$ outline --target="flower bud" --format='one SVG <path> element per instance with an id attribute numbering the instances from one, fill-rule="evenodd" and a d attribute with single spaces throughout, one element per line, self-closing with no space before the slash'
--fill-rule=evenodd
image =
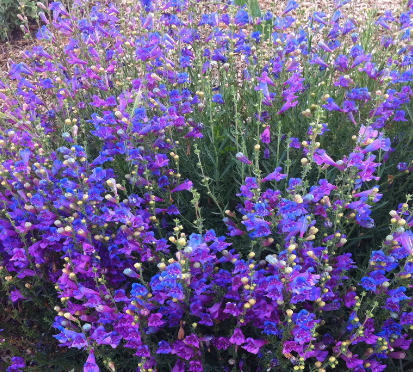
<path id="1" fill-rule="evenodd" d="M 241 280 L 241 281 L 244 285 L 248 283 L 249 281 L 250 280 L 246 277 L 242 277 Z"/>
<path id="2" fill-rule="evenodd" d="M 177 245 L 182 246 L 186 245 L 186 239 L 184 238 L 179 238 L 177 241 Z"/>
<path id="3" fill-rule="evenodd" d="M 315 259 L 317 258 L 314 253 L 313 251 L 307 251 L 307 255 L 312 258 Z"/>

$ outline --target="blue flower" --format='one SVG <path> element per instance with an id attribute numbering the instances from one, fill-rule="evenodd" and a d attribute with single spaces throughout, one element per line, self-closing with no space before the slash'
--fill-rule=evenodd
<path id="1" fill-rule="evenodd" d="M 224 102 L 223 98 L 221 94 L 215 94 L 212 99 L 212 103 L 213 102 L 221 104 L 224 104 Z"/>
<path id="2" fill-rule="evenodd" d="M 264 328 L 263 332 L 270 335 L 279 335 L 279 331 L 277 327 L 277 324 L 273 322 L 267 321 L 265 321 L 264 324 Z"/>
<path id="3" fill-rule="evenodd" d="M 135 297 L 141 296 L 143 297 L 147 295 L 148 293 L 148 289 L 147 291 L 146 287 L 141 284 L 137 283 L 133 283 L 132 286 L 131 294 Z"/>
<path id="4" fill-rule="evenodd" d="M 364 289 L 369 290 L 375 291 L 376 289 L 376 282 L 373 278 L 369 277 L 363 277 L 361 281 L 361 285 L 362 285 Z"/>
<path id="5" fill-rule="evenodd" d="M 47 27 L 48 26 L 43 25 L 38 31 L 36 34 L 36 38 L 37 36 L 38 40 L 40 40 L 44 39 L 45 40 L 51 40 L 53 36 L 53 35 Z"/>
<path id="6" fill-rule="evenodd" d="M 235 17 L 235 23 L 237 26 L 241 26 L 245 25 L 249 23 L 249 16 L 247 11 L 240 9 L 237 13 Z"/>
<path id="7" fill-rule="evenodd" d="M 190 235 L 188 243 L 188 246 L 192 247 L 192 249 L 194 249 L 198 247 L 202 242 L 202 236 L 199 234 L 194 233 Z"/>

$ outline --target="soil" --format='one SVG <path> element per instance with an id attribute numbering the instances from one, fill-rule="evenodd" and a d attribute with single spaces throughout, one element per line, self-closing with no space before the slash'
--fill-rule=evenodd
<path id="1" fill-rule="evenodd" d="M 18 30 L 14 31 L 9 37 L 9 41 L 0 42 L 0 77 L 4 75 L 10 68 L 9 60 L 11 59 L 15 62 L 22 60 L 21 53 L 30 48 L 34 46 L 39 45 L 35 35 L 37 30 L 37 24 L 35 23 L 29 26 L 31 33 L 31 38 L 24 38 L 22 32 Z"/>

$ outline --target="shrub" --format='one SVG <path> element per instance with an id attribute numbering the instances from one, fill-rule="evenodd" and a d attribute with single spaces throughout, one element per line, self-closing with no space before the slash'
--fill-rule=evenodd
<path id="1" fill-rule="evenodd" d="M 0 3 L 0 40 L 7 40 L 11 33 L 15 32 L 19 32 L 21 28 L 26 34 L 28 30 L 27 26 L 29 21 L 38 21 L 37 7 L 36 2 L 32 0 L 2 0 Z"/>
<path id="2" fill-rule="evenodd" d="M 6 314 L 3 347 L 14 353 L 9 371 L 70 370 L 99 371 L 99 366 L 112 371 L 325 371 L 329 367 L 360 372 L 411 367 L 413 263 L 411 190 L 412 150 L 411 114 L 412 48 L 409 42 L 413 2 L 375 18 L 374 13 L 353 15 L 345 0 L 337 3 L 335 13 L 310 12 L 291 0 L 281 12 L 250 16 L 247 8 L 230 4 L 143 0 L 138 4 L 87 4 L 77 0 L 70 9 L 55 1 L 39 15 L 44 24 L 36 34 L 43 44 L 26 52 L 27 63 L 13 63 L 6 79 L 0 81 L 2 106 L 0 139 L 1 215 L 0 221 L 1 297 Z"/>

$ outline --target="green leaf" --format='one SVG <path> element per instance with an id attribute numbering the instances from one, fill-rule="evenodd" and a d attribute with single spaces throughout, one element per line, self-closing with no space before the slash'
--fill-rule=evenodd
<path id="1" fill-rule="evenodd" d="M 237 5 L 241 6 L 246 5 L 247 10 L 249 11 L 251 16 L 256 17 L 261 17 L 262 14 L 261 13 L 260 7 L 257 0 L 235 0 L 235 5 Z"/>
<path id="2" fill-rule="evenodd" d="M 268 20 L 264 22 L 261 22 L 261 24 L 254 26 L 254 30 L 256 31 L 260 31 L 261 32 L 261 36 L 263 40 L 267 40 L 270 38 L 272 31 L 273 24 L 272 20 Z"/>

